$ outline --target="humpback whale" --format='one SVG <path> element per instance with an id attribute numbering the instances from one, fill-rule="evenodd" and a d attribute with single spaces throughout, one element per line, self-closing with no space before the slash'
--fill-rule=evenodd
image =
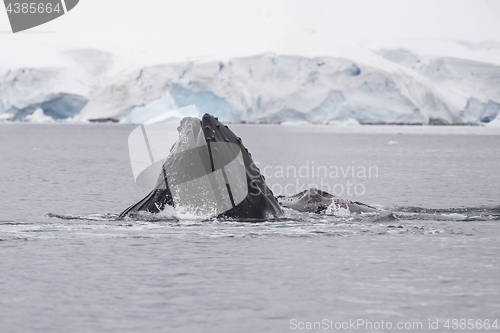
<path id="1" fill-rule="evenodd" d="M 352 213 L 370 213 L 375 212 L 378 210 L 371 206 L 355 201 L 346 200 L 337 198 L 333 195 L 315 188 L 310 188 L 292 196 L 278 196 L 277 199 L 281 206 L 303 212 L 324 213 L 330 206 L 336 209 L 340 208 L 348 210 Z"/>
<path id="2" fill-rule="evenodd" d="M 247 149 L 240 138 L 235 135 L 228 127 L 220 122 L 217 117 L 206 114 L 201 119 L 190 117 L 183 118 L 178 128 L 179 138 L 172 148 L 164 163 L 154 189 L 142 200 L 126 209 L 119 217 L 123 217 L 134 211 L 145 211 L 157 213 L 163 210 L 167 204 L 182 210 L 206 217 L 215 216 L 251 219 L 263 219 L 282 216 L 283 212 L 277 200 L 269 188 Z"/>
<path id="3" fill-rule="evenodd" d="M 121 213 L 118 217 L 122 218 L 131 212 L 140 211 L 158 213 L 164 210 L 167 205 L 173 206 L 179 211 L 206 217 L 224 217 L 255 220 L 282 217 L 284 207 L 304 212 L 322 213 L 332 204 L 356 213 L 377 211 L 373 207 L 357 202 L 339 199 L 328 193 L 315 189 L 310 189 L 289 197 L 280 196 L 275 197 L 267 185 L 264 178 L 241 139 L 215 117 L 206 113 L 201 120 L 194 117 L 186 117 L 182 119 L 178 128 L 178 139 L 171 149 L 164 162 L 153 190 L 144 198 Z"/>

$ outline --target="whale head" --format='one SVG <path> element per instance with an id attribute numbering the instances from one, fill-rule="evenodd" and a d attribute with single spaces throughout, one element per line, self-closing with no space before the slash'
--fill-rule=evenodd
<path id="1" fill-rule="evenodd" d="M 178 139 L 172 148 L 163 165 L 159 175 L 154 189 L 149 195 L 138 203 L 125 210 L 120 216 L 124 216 L 132 211 L 147 211 L 155 213 L 163 210 L 166 205 L 173 205 L 178 212 L 192 214 L 208 218 L 218 216 L 251 219 L 264 219 L 283 215 L 282 211 L 275 197 L 269 188 L 247 149 L 240 138 L 235 135 L 229 128 L 212 115 L 206 114 L 200 119 L 193 117 L 187 117 L 182 119 L 178 128 Z"/>

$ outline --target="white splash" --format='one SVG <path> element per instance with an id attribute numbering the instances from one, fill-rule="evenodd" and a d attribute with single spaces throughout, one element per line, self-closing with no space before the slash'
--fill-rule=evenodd
<path id="1" fill-rule="evenodd" d="M 345 204 L 336 203 L 334 199 L 332 199 L 332 203 L 329 205 L 325 211 L 326 216 L 327 215 L 332 215 L 336 217 L 344 218 L 351 217 L 351 213 L 348 206 Z"/>

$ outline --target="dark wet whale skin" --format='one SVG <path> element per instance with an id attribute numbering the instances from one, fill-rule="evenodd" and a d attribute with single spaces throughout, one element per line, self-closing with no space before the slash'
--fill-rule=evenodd
<path id="1" fill-rule="evenodd" d="M 295 195 L 286 197 L 281 195 L 277 197 L 278 201 L 281 206 L 303 212 L 324 213 L 333 202 L 338 207 L 348 209 L 352 213 L 368 213 L 375 212 L 378 210 L 371 206 L 361 203 L 337 198 L 331 194 L 314 188 L 310 188 Z"/>
<path id="2" fill-rule="evenodd" d="M 250 154 L 240 138 L 235 135 L 228 127 L 220 122 L 217 117 L 207 114 L 202 117 L 201 123 L 203 132 L 210 150 L 210 142 L 228 142 L 236 144 L 240 147 L 245 168 L 248 188 L 248 193 L 244 200 L 219 216 L 224 217 L 246 219 L 255 219 L 262 220 L 275 217 L 281 217 L 283 213 L 277 200 L 267 185 L 264 178 L 255 164 Z M 175 206 L 170 189 L 168 187 L 168 183 L 164 178 L 164 174 L 160 174 L 157 185 L 145 198 L 128 208 L 119 215 L 121 219 L 131 212 L 138 211 L 145 211 L 153 213 L 158 213 L 164 209 L 166 205 Z"/>

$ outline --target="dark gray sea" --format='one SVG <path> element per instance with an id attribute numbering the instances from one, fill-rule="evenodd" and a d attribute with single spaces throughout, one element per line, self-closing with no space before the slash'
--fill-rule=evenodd
<path id="1" fill-rule="evenodd" d="M 216 219 L 206 220 L 169 213 L 160 214 L 137 214 L 120 221 L 117 214 L 149 193 L 134 184 L 126 139 L 135 126 L 108 124 L 87 125 L 2 123 L 0 133 L 0 332 L 274 332 L 317 331 L 374 332 L 479 332 L 500 331 L 500 129 L 475 127 L 379 126 L 334 127 L 320 126 L 234 125 L 229 127 L 242 138 L 276 194 L 292 194 L 311 186 L 321 187 L 343 198 L 373 205 L 381 209 L 379 214 L 359 215 L 334 210 L 322 215 L 286 211 L 285 218 L 258 223 Z"/>

